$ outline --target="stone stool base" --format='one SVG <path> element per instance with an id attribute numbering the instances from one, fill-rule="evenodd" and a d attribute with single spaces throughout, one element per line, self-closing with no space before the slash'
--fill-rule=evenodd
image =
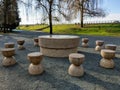
<path id="1" fill-rule="evenodd" d="M 110 60 L 104 59 L 104 58 L 100 60 L 100 66 L 106 68 L 114 68 L 115 65 L 113 60 L 112 59 Z"/>
<path id="2" fill-rule="evenodd" d="M 102 47 L 104 43 L 104 41 L 102 40 L 96 40 L 95 44 L 96 42 L 96 45 L 95 50 L 98 51 L 99 51 L 104 47 Z"/>
<path id="3" fill-rule="evenodd" d="M 82 43 L 82 47 L 88 48 L 87 47 L 89 46 L 88 43 Z"/>
<path id="4" fill-rule="evenodd" d="M 14 57 L 13 56 L 11 57 L 4 57 L 3 62 L 2 60 L 2 65 L 5 66 L 10 66 L 16 64 L 16 61 Z"/>
<path id="5" fill-rule="evenodd" d="M 96 46 L 95 49 L 97 51 L 99 51 L 103 48 L 100 46 Z"/>
<path id="6" fill-rule="evenodd" d="M 38 46 L 40 45 L 36 42 L 34 42 L 34 46 Z"/>
<path id="7" fill-rule="evenodd" d="M 88 48 L 86 47 L 90 46 L 88 44 L 89 39 L 87 38 L 82 38 L 82 47 Z"/>
<path id="8" fill-rule="evenodd" d="M 39 46 L 38 42 L 38 38 L 34 38 L 34 46 Z"/>
<path id="9" fill-rule="evenodd" d="M 18 49 L 21 50 L 25 49 L 26 48 L 22 45 L 18 45 Z"/>
<path id="10" fill-rule="evenodd" d="M 73 64 L 71 64 L 68 70 L 68 73 L 72 76 L 79 76 L 77 77 L 82 76 L 84 75 L 84 70 L 82 66 L 83 65 L 77 66 L 76 66 Z"/>
<path id="11" fill-rule="evenodd" d="M 44 71 L 42 65 L 40 64 L 36 65 L 30 64 L 28 70 L 31 75 L 36 75 L 40 74 Z"/>

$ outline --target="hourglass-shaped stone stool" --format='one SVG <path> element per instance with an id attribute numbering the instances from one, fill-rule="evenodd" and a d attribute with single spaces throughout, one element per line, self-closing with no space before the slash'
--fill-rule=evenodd
<path id="1" fill-rule="evenodd" d="M 25 49 L 25 47 L 23 45 L 25 41 L 26 40 L 17 40 L 18 46 L 19 51 L 20 50 Z"/>
<path id="2" fill-rule="evenodd" d="M 40 64 L 43 58 L 43 54 L 39 52 L 32 52 L 34 53 L 29 53 L 28 55 L 28 59 L 31 63 L 29 66 L 28 70 L 31 75 L 36 75 L 40 74 L 44 71 L 42 65 Z"/>
<path id="3" fill-rule="evenodd" d="M 95 49 L 96 51 L 100 51 L 101 50 L 104 43 L 104 41 L 100 40 L 96 40 L 96 45 Z"/>
<path id="4" fill-rule="evenodd" d="M 113 44 L 106 44 L 105 47 L 105 49 L 116 50 L 116 48 L 117 46 Z"/>
<path id="5" fill-rule="evenodd" d="M 15 48 L 5 48 L 1 50 L 4 57 L 2 63 L 3 66 L 10 66 L 16 64 L 16 61 L 14 56 L 13 56 L 15 53 Z"/>
<path id="6" fill-rule="evenodd" d="M 39 46 L 38 42 L 38 38 L 34 38 L 34 46 Z"/>
<path id="7" fill-rule="evenodd" d="M 115 56 L 115 51 L 106 49 L 102 49 L 101 52 L 101 56 L 103 57 L 100 61 L 100 66 L 106 68 L 114 68 L 115 65 L 113 60 L 112 60 Z"/>
<path id="8" fill-rule="evenodd" d="M 5 48 L 14 48 L 15 44 L 12 42 L 8 42 L 10 43 L 6 43 L 4 44 Z"/>
<path id="9" fill-rule="evenodd" d="M 88 47 L 88 43 L 89 39 L 87 38 L 82 38 L 82 47 Z"/>
<path id="10" fill-rule="evenodd" d="M 85 56 L 82 54 L 75 53 L 71 53 L 69 56 L 69 60 L 71 64 L 69 67 L 68 72 L 71 76 L 83 76 L 84 74 L 84 70 L 81 64 L 83 63 Z"/>

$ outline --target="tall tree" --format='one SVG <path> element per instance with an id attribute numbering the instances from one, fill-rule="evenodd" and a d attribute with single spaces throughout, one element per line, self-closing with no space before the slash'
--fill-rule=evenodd
<path id="1" fill-rule="evenodd" d="M 11 28 L 16 28 L 19 24 L 19 19 L 18 8 L 17 1 L 15 0 L 0 0 L 0 11 L 1 11 L 0 15 L 2 19 L 1 25 L 2 24 L 3 24 L 4 30 L 4 32 L 6 32 L 6 28 L 13 29 Z"/>
<path id="2" fill-rule="evenodd" d="M 79 13 L 80 17 L 81 28 L 82 26 L 83 28 L 83 23 L 85 15 L 86 16 L 92 16 L 90 17 L 97 16 L 105 16 L 105 13 L 103 9 L 99 8 L 101 1 L 102 0 L 67 0 L 67 4 L 68 8 L 70 11 L 68 12 L 72 13 L 69 15 L 72 15 L 76 17 Z"/>
<path id="3" fill-rule="evenodd" d="M 50 34 L 53 34 L 53 32 L 52 28 L 53 30 L 52 25 L 52 20 L 55 19 L 53 20 L 58 20 L 59 14 L 58 17 L 54 15 L 58 13 L 63 15 L 65 17 L 66 16 L 63 11 L 64 6 L 65 2 L 64 1 L 66 0 L 36 0 L 36 7 L 38 10 L 39 8 L 41 12 L 42 11 L 44 18 L 45 19 L 49 18 L 48 19 L 50 28 Z"/>

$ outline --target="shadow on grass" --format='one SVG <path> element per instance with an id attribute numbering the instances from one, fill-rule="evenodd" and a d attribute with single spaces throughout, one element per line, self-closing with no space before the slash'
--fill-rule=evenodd
<path id="1" fill-rule="evenodd" d="M 35 30 L 40 31 L 41 31 L 45 29 L 50 27 L 49 24 L 48 26 L 38 29 Z"/>

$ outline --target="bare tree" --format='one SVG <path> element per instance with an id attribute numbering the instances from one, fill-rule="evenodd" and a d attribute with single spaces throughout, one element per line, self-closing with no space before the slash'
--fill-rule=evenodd
<path id="1" fill-rule="evenodd" d="M 86 16 L 92 16 L 90 17 L 97 16 L 105 16 L 105 13 L 103 9 L 99 8 L 101 1 L 102 0 L 67 0 L 67 4 L 69 11 L 70 15 L 72 16 L 73 14 L 73 17 L 77 17 L 78 13 L 80 15 L 80 19 L 81 27 L 83 27 L 83 23 L 85 15 Z"/>
<path id="2" fill-rule="evenodd" d="M 35 4 L 36 2 L 36 8 L 39 9 L 40 9 L 40 12 L 41 10 L 44 17 L 44 21 L 46 19 L 48 19 L 50 28 L 50 34 L 53 34 L 52 25 L 52 21 L 53 19 L 59 21 L 58 17 L 61 17 L 58 15 L 59 16 L 54 15 L 58 13 L 61 14 L 65 17 L 66 16 L 63 11 L 64 6 L 65 2 L 64 1 L 66 0 L 36 0 Z"/>

